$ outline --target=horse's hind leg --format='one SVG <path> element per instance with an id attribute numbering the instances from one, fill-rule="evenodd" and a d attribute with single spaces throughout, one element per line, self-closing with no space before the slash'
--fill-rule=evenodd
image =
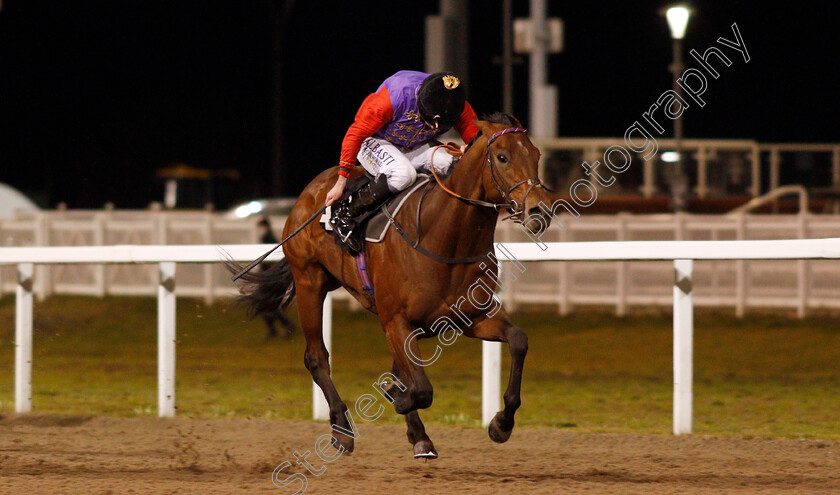
<path id="1" fill-rule="evenodd" d="M 323 303 L 327 293 L 336 284 L 324 270 L 319 266 L 294 273 L 297 290 L 297 304 L 302 332 L 306 340 L 305 365 L 311 374 L 314 381 L 322 390 L 330 407 L 330 420 L 335 447 L 351 452 L 354 448 L 354 438 L 357 434 L 347 416 L 347 407 L 336 390 L 330 376 L 329 354 L 324 344 L 322 328 Z"/>
<path id="2" fill-rule="evenodd" d="M 483 320 L 475 325 L 472 336 L 483 340 L 507 342 L 511 358 L 511 365 L 509 381 L 504 397 L 504 408 L 495 415 L 488 428 L 489 437 L 495 442 L 504 443 L 510 438 L 514 424 L 514 416 L 521 403 L 520 392 L 523 367 L 528 348 L 528 338 L 523 330 L 515 326 L 504 318 Z"/>

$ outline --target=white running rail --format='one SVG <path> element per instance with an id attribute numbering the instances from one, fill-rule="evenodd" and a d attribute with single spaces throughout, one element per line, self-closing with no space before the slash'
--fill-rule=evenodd
<path id="1" fill-rule="evenodd" d="M 840 259 L 840 238 L 825 239 L 763 240 L 751 241 L 657 241 L 537 243 L 523 242 L 505 244 L 505 251 L 518 261 L 637 261 L 674 260 L 674 419 L 673 430 L 675 434 L 690 433 L 692 428 L 692 372 L 693 350 L 692 260 L 719 260 Z M 208 245 L 160 246 L 138 245 L 59 247 L 0 248 L 0 264 L 14 264 L 18 266 L 18 282 L 16 292 L 15 408 L 18 413 L 31 411 L 32 327 L 32 304 L 33 264 L 68 264 L 159 263 L 158 318 L 159 351 L 158 356 L 159 400 L 159 417 L 172 417 L 175 413 L 175 263 L 216 263 L 224 259 L 223 251 L 238 261 L 250 261 L 266 251 L 267 246 L 258 244 L 238 245 Z M 500 364 L 501 343 L 483 344 L 482 423 L 487 425 L 498 409 L 501 395 Z M 321 393 L 313 388 L 313 414 L 316 419 L 326 419 L 328 413 Z M 325 341 L 331 338 L 331 299 L 325 303 L 324 325 Z M 504 262 L 508 255 L 496 248 L 496 257 Z M 268 260 L 283 259 L 279 249 Z"/>

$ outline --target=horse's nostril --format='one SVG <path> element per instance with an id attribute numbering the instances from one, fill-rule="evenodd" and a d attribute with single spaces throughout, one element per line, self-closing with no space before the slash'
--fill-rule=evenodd
<path id="1" fill-rule="evenodd" d="M 528 210 L 529 216 L 535 215 L 540 216 L 542 215 L 542 210 L 538 207 L 533 207 Z"/>

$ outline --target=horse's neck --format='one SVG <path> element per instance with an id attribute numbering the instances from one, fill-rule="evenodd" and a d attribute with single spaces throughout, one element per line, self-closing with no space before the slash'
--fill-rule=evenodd
<path id="1" fill-rule="evenodd" d="M 424 236 L 433 239 L 438 239 L 438 248 L 443 256 L 463 257 L 480 255 L 479 251 L 491 250 L 496 223 L 498 216 L 496 211 L 487 207 L 470 205 L 454 197 L 439 187 L 435 187 L 429 194 L 423 206 L 422 224 Z M 471 163 L 462 158 L 452 173 L 444 182 L 451 190 L 466 198 L 482 200 L 486 200 L 482 182 L 480 163 Z"/>

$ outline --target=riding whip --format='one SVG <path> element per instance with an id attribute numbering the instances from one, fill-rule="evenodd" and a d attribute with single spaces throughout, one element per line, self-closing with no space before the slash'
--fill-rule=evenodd
<path id="1" fill-rule="evenodd" d="M 270 255 L 287 241 L 296 235 L 316 218 L 326 210 L 327 205 L 324 205 L 307 220 L 294 231 L 274 247 L 242 269 L 232 277 L 232 281 L 236 281 L 265 260 Z"/>

